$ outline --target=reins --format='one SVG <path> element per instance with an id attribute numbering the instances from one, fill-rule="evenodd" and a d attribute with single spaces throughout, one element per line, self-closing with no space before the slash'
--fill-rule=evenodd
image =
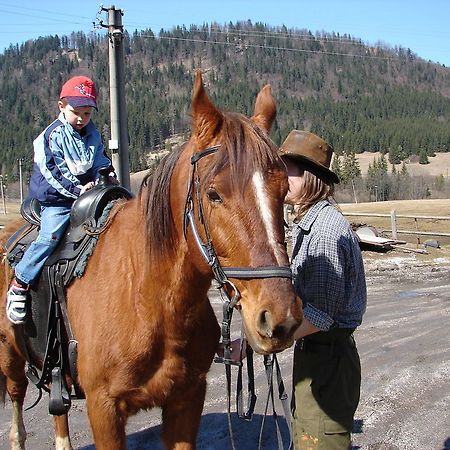
<path id="1" fill-rule="evenodd" d="M 187 230 L 190 225 L 194 239 L 201 254 L 206 262 L 210 267 L 217 282 L 223 301 L 223 317 L 221 325 L 221 333 L 224 352 L 223 357 L 215 357 L 214 361 L 225 365 L 227 389 L 228 423 L 232 449 L 235 450 L 233 434 L 231 423 L 231 365 L 238 366 L 237 395 L 237 412 L 239 417 L 250 422 L 252 418 L 256 402 L 254 382 L 253 357 L 253 350 L 247 346 L 247 368 L 248 388 L 247 411 L 243 411 L 242 382 L 242 362 L 231 360 L 231 337 L 230 333 L 233 310 L 240 300 L 240 292 L 228 278 L 245 279 L 270 278 L 287 278 L 292 279 L 292 274 L 289 266 L 234 267 L 222 267 L 214 248 L 204 216 L 200 188 L 200 178 L 197 168 L 197 164 L 199 160 L 215 153 L 219 150 L 220 145 L 216 145 L 197 152 L 191 158 L 191 168 L 185 205 L 183 229 L 185 238 L 187 238 Z M 276 424 L 279 449 L 283 448 L 281 436 L 278 425 L 274 402 L 273 389 L 273 369 L 275 364 L 277 370 L 279 397 L 282 402 L 290 431 L 290 425 L 289 421 L 290 413 L 279 366 L 275 354 L 271 358 L 265 355 L 264 360 L 269 387 L 265 413 L 266 414 L 270 399 Z M 203 228 L 206 242 L 202 240 L 197 228 L 194 216 L 194 208 L 196 204 L 198 219 Z M 264 424 L 264 418 L 260 429 L 259 448 L 261 448 L 261 441 Z M 194 192 L 196 201 L 194 203 Z"/>

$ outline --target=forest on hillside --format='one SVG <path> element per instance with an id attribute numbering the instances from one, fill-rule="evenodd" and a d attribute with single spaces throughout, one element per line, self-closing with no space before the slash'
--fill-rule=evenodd
<path id="1" fill-rule="evenodd" d="M 180 27 L 155 33 L 150 29 L 125 35 L 126 96 L 130 147 L 130 167 L 133 172 L 148 167 L 148 154 L 164 148 L 170 150 L 175 135 L 180 142 L 188 136 L 190 100 L 195 69 L 202 68 L 210 96 L 220 108 L 251 114 L 256 94 L 264 84 L 270 83 L 278 105 L 278 113 L 272 137 L 279 145 L 292 128 L 307 129 L 320 135 L 330 142 L 344 161 L 351 161 L 352 154 L 367 151 L 380 151 L 388 156 L 389 162 L 399 162 L 412 155 L 419 155 L 423 160 L 437 152 L 448 152 L 450 148 L 450 69 L 420 59 L 408 49 L 383 46 L 369 47 L 360 40 L 347 35 L 268 26 L 248 22 L 224 25 L 212 24 L 202 26 Z M 100 90 L 99 112 L 95 114 L 94 121 L 103 134 L 105 142 L 109 140 L 108 70 L 108 37 L 74 32 L 69 36 L 49 36 L 11 47 L 0 55 L 0 95 L 2 110 L 0 118 L 0 171 L 14 179 L 17 175 L 17 158 L 24 158 L 24 170 L 30 170 L 32 162 L 32 141 L 57 114 L 56 106 L 61 85 L 69 77 L 76 74 L 86 74 L 94 79 Z"/>

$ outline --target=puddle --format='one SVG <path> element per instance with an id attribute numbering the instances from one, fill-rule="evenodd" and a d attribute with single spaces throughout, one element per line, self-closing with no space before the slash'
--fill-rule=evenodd
<path id="1" fill-rule="evenodd" d="M 399 293 L 399 298 L 405 299 L 418 297 L 419 295 L 419 293 L 415 291 L 403 291 Z"/>

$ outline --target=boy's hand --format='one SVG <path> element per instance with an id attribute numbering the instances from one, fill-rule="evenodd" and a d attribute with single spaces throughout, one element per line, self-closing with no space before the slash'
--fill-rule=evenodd
<path id="1" fill-rule="evenodd" d="M 81 187 L 80 196 L 84 194 L 87 191 L 93 188 L 94 186 L 94 182 L 88 182 L 88 183 Z"/>
<path id="2" fill-rule="evenodd" d="M 111 184 L 115 185 L 119 185 L 119 182 L 117 178 L 113 176 L 110 175 L 108 178 L 108 183 Z"/>

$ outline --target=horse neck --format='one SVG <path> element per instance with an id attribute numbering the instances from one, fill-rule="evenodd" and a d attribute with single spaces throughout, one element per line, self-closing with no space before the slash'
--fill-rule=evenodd
<path id="1" fill-rule="evenodd" d="M 141 272 L 140 278 L 142 283 L 146 285 L 145 289 L 175 292 L 182 302 L 190 299 L 205 298 L 212 279 L 212 273 L 207 269 L 201 272 L 197 268 L 200 254 L 198 249 L 190 250 L 183 233 L 183 210 L 175 208 L 174 215 L 175 226 L 173 232 L 173 245 L 169 252 L 164 252 L 160 254 L 152 249 L 152 239 L 147 246 L 141 239 L 136 243 L 146 249 L 138 248 L 133 252 L 136 263 Z M 131 221 L 128 225 L 129 229 L 140 235 L 144 236 L 146 232 L 144 214 L 144 205 L 135 200 L 135 206 L 128 216 Z M 142 232 L 137 233 L 141 228 Z"/>
<path id="2" fill-rule="evenodd" d="M 206 297 L 209 288 L 211 284 L 212 274 L 207 270 L 203 272 L 197 269 L 195 260 L 197 255 L 193 255 L 189 250 L 185 241 L 179 247 L 179 249 L 171 266 L 171 271 L 173 275 L 172 282 L 172 286 L 176 286 L 184 293 L 181 295 L 187 299 L 193 300 L 196 298 L 202 298 Z"/>

